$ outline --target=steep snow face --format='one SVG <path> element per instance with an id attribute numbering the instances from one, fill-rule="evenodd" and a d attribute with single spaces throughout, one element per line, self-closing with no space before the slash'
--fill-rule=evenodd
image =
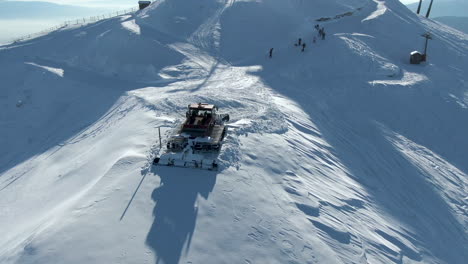
<path id="1" fill-rule="evenodd" d="M 212 50 L 217 50 L 222 47 L 224 57 L 228 58 L 240 56 L 244 58 L 269 47 L 273 43 L 281 42 L 295 37 L 306 26 L 312 25 L 314 18 L 333 16 L 351 11 L 366 4 L 368 0 L 338 1 L 327 1 L 323 0 L 313 1 L 291 0 L 292 1 L 272 0 L 255 1 L 251 0 L 240 1 L 232 0 L 221 0 L 217 1 L 209 0 L 187 2 L 182 0 L 168 0 L 157 2 L 140 15 L 140 22 L 147 26 L 173 36 L 173 32 L 178 32 L 177 37 L 183 39 L 187 38 L 195 45 Z"/>
<path id="2" fill-rule="evenodd" d="M 220 24 L 222 49 L 225 58 L 235 61 L 241 60 L 246 57 L 256 56 L 263 51 L 281 43 L 292 45 L 292 41 L 302 36 L 303 32 L 313 28 L 316 23 L 315 19 L 335 17 L 335 15 L 343 14 L 347 12 L 352 12 L 365 5 L 368 1 L 351 1 L 345 4 L 345 1 L 290 1 L 268 0 L 266 1 L 231 1 L 231 8 L 223 14 Z M 310 42 L 310 39 L 304 39 L 304 41 Z M 240 40 L 239 38 L 245 39 L 245 41 Z"/>
<path id="3" fill-rule="evenodd" d="M 396 0 L 312 0 L 160 0 L 138 13 L 80 27 L 63 29 L 30 41 L 0 47 L 0 228 L 0 263 L 464 263 L 468 256 L 468 162 L 468 36 L 413 14 Z M 163 141 L 182 120 L 187 103 L 212 102 L 231 116 L 230 130 L 219 156 L 220 171 L 212 172 L 150 166 L 153 158 L 160 153 L 158 134 L 160 128 Z M 428 48 L 428 61 L 420 65 L 409 65 L 409 52 L 424 48 L 424 40 L 420 35 L 428 31 L 433 35 Z M 326 30 L 323 41 L 314 27 L 317 23 Z M 299 37 L 307 44 L 304 50 L 294 45 Z M 274 48 L 272 58 L 268 57 L 269 48 Z"/>

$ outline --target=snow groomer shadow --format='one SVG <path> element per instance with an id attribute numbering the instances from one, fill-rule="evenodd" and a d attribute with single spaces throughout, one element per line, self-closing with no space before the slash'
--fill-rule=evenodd
<path id="1" fill-rule="evenodd" d="M 211 171 L 188 169 L 169 167 L 153 166 L 152 172 L 161 178 L 160 185 L 152 192 L 152 198 L 156 203 L 153 213 L 154 221 L 148 234 L 146 239 L 146 243 L 154 252 L 156 256 L 156 263 L 178 263 L 181 257 L 189 252 L 193 234 L 196 224 L 198 212 L 197 199 L 207 199 L 213 189 L 216 182 L 217 172 Z"/>

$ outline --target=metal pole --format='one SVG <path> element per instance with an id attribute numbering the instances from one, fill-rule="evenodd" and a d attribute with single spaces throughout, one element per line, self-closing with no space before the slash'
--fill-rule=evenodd
<path id="1" fill-rule="evenodd" d="M 160 127 L 158 127 L 159 136 L 160 148 L 161 149 L 162 149 L 161 134 Z"/>
<path id="2" fill-rule="evenodd" d="M 419 3 L 417 10 L 417 14 L 421 13 L 420 12 L 421 6 L 422 4 L 422 0 L 420 0 Z"/>
<path id="3" fill-rule="evenodd" d="M 428 32 L 422 35 L 422 36 L 426 38 L 425 46 L 424 50 L 423 61 L 426 61 L 427 56 L 427 52 L 428 40 L 432 39 L 432 37 L 430 33 Z"/>
<path id="4" fill-rule="evenodd" d="M 428 10 L 426 16 L 426 18 L 428 18 L 430 14 L 433 2 L 433 0 L 431 0 Z"/>
<path id="5" fill-rule="evenodd" d="M 427 54 L 427 50 L 428 42 L 429 38 L 427 36 L 426 39 L 424 52 L 425 56 Z"/>

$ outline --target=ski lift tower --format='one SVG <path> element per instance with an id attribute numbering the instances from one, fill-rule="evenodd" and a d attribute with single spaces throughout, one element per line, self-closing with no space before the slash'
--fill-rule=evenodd
<path id="1" fill-rule="evenodd" d="M 419 51 L 415 51 L 411 52 L 410 57 L 410 63 L 413 64 L 420 64 L 421 62 L 425 62 L 427 58 L 427 52 L 428 40 L 431 39 L 432 39 L 432 35 L 428 32 L 424 33 L 426 34 L 420 35 L 426 39 L 425 44 L 424 52 L 422 55 Z"/>
<path id="2" fill-rule="evenodd" d="M 425 43 L 425 47 L 423 57 L 423 61 L 426 61 L 427 56 L 427 52 L 428 40 L 431 39 L 432 39 L 432 37 L 430 33 L 428 32 L 426 32 L 426 33 L 422 35 L 426 40 Z"/>

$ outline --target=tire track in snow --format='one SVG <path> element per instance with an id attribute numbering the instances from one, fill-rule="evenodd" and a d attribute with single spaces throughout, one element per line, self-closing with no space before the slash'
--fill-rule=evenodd
<path id="1" fill-rule="evenodd" d="M 203 49 L 210 50 L 208 49 L 219 51 L 220 37 L 221 37 L 219 32 L 220 26 L 220 19 L 225 10 L 226 10 L 234 4 L 236 0 L 225 0 L 225 4 L 217 10 L 215 14 L 212 16 L 195 31 L 189 39 L 189 42 Z"/>

